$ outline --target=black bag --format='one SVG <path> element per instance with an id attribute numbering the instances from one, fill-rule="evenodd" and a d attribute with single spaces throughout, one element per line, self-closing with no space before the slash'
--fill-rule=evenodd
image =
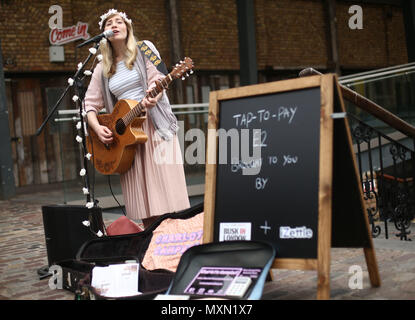
<path id="1" fill-rule="evenodd" d="M 76 292 L 76 297 L 82 299 L 112 299 L 110 298 L 101 296 L 91 285 L 92 270 L 94 266 L 105 266 L 118 263 L 123 263 L 127 260 L 134 260 L 140 264 L 139 277 L 139 291 L 144 293 L 138 296 L 115 298 L 120 300 L 127 299 L 152 299 L 158 294 L 166 292 L 174 276 L 174 272 L 164 269 L 148 270 L 141 264 L 151 241 L 154 231 L 165 219 L 189 219 L 203 212 L 204 207 L 203 202 L 190 208 L 178 212 L 168 213 L 163 215 L 144 231 L 134 234 L 111 236 L 95 239 L 85 242 L 80 248 L 76 256 L 76 261 L 68 262 L 69 261 L 62 262 L 62 268 L 64 273 L 63 277 L 71 280 L 71 284 L 66 284 L 64 279 L 64 288 Z"/>
<path id="2" fill-rule="evenodd" d="M 62 269 L 62 288 L 71 291 L 75 293 L 78 288 L 78 285 L 81 280 L 90 275 L 95 265 L 93 264 L 75 260 L 65 260 L 58 263 L 58 264 Z"/>

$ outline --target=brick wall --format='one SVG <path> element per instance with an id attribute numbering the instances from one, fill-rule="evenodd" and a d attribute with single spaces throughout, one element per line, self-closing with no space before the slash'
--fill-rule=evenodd
<path id="1" fill-rule="evenodd" d="M 256 0 L 257 38 L 257 46 L 258 66 L 260 70 L 268 66 L 275 68 L 300 68 L 304 66 L 326 66 L 330 57 L 330 49 L 327 26 L 325 20 L 325 8 L 322 0 Z M 407 63 L 408 62 L 402 9 L 395 6 L 361 4 L 363 11 L 363 30 L 351 30 L 347 24 L 351 15 L 347 12 L 352 3 L 337 1 L 336 9 L 338 46 L 340 63 L 343 68 L 375 68 Z"/>
<path id="2" fill-rule="evenodd" d="M 322 1 L 296 0 L 282 0 L 278 1 L 262 0 L 257 0 L 256 6 L 257 21 L 261 21 L 260 26 L 257 30 L 258 64 L 259 68 L 263 68 L 268 65 L 275 68 L 284 67 L 293 67 L 313 65 L 326 65 L 327 59 L 327 43 L 326 39 L 324 15 Z"/>
<path id="3" fill-rule="evenodd" d="M 167 65 L 171 66 L 169 17 L 165 0 L 141 1 L 128 0 L 112 1 L 75 0 L 45 1 L 2 1 L 0 5 L 0 19 L 4 22 L 0 26 L 4 62 L 11 63 L 5 65 L 5 72 L 60 71 L 73 71 L 77 63 L 87 56 L 87 48 L 75 50 L 75 45 L 81 42 L 65 44 L 65 63 L 49 63 L 49 6 L 58 3 L 63 9 L 63 27 L 74 25 L 79 21 L 89 23 L 89 35 L 98 35 L 98 18 L 104 12 L 113 7 L 126 12 L 133 21 L 135 33 L 138 38 L 151 40 L 155 43 Z M 267 67 L 278 68 L 300 68 L 304 66 L 326 66 L 330 57 L 323 1 L 317 0 L 255 0 L 255 6 L 258 66 L 260 70 Z M 239 70 L 237 14 L 235 0 L 179 0 L 180 23 L 183 54 L 193 58 L 198 70 Z M 343 68 L 374 68 L 407 63 L 407 57 L 402 9 L 398 7 L 383 5 L 363 5 L 364 23 L 364 30 L 350 30 L 348 26 L 350 2 L 338 1 L 336 10 L 338 30 L 339 59 Z"/>
<path id="4" fill-rule="evenodd" d="M 382 6 L 365 4 L 361 5 L 363 12 L 363 29 L 359 30 L 351 30 L 348 26 L 348 22 L 351 15 L 347 12 L 351 3 L 338 3 L 336 12 L 338 29 L 338 35 L 339 57 L 341 65 L 347 68 L 377 68 L 392 65 L 408 63 L 403 15 L 402 9 L 394 6 Z"/>
<path id="5" fill-rule="evenodd" d="M 86 58 L 89 46 L 75 50 L 76 45 L 82 42 L 80 41 L 64 44 L 65 56 L 65 62 L 53 63 L 49 62 L 49 30 L 48 21 L 51 16 L 48 12 L 50 5 L 59 3 L 63 10 L 63 27 L 75 25 L 79 21 L 89 23 L 88 33 L 92 36 L 101 33 L 98 26 L 99 16 L 111 8 L 116 8 L 121 11 L 125 11 L 132 20 L 136 37 L 153 41 L 164 59 L 169 63 L 169 36 L 165 5 L 163 0 L 148 2 L 150 1 L 140 2 L 139 6 L 136 1 L 112 1 L 72 0 L 46 1 L 7 1 L 1 3 L 0 20 L 5 22 L 0 25 L 0 36 L 2 40 L 3 60 L 12 59 L 15 65 L 5 65 L 5 71 L 16 72 L 47 71 L 73 71 L 78 62 Z M 75 52 L 78 56 L 75 62 Z"/>
<path id="6" fill-rule="evenodd" d="M 218 1 L 206 0 L 180 0 L 180 4 L 182 48 L 185 55 L 192 57 L 196 64 L 196 68 L 212 70 L 235 70 L 239 69 L 239 55 L 237 17 L 236 1 L 232 0 L 222 0 Z"/>
<path id="7" fill-rule="evenodd" d="M 5 71 L 26 71 L 49 70 L 55 70 L 69 68 L 68 63 L 57 65 L 47 63 L 49 60 L 49 44 L 48 37 L 49 33 L 48 20 L 48 13 L 49 3 L 44 2 L 40 2 L 16 0 L 17 1 L 1 2 L 0 19 L 3 23 L 0 26 L 0 36 L 2 40 L 2 48 L 4 62 L 8 60 L 14 64 L 5 66 Z M 62 6 L 64 13 L 68 12 L 70 9 L 70 1 L 61 1 L 60 4 Z M 64 26 L 68 25 L 72 19 L 70 15 L 64 14 L 63 21 Z M 69 46 L 65 46 L 65 53 L 73 58 L 73 51 Z"/>

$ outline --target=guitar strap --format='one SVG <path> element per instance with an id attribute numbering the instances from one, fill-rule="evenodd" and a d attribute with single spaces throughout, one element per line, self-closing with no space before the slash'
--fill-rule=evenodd
<path id="1" fill-rule="evenodd" d="M 150 62 L 152 62 L 157 69 L 166 76 L 169 73 L 165 64 L 151 49 L 148 45 L 146 45 L 144 41 L 138 41 L 137 44 L 142 54 L 148 58 Z"/>

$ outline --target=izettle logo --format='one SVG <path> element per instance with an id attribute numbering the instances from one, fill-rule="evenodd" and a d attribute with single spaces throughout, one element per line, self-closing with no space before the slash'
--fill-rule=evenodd
<path id="1" fill-rule="evenodd" d="M 304 227 L 306 226 L 293 228 L 286 226 L 281 226 L 280 229 L 280 239 L 311 239 L 313 236 L 313 232 L 311 229 Z"/>

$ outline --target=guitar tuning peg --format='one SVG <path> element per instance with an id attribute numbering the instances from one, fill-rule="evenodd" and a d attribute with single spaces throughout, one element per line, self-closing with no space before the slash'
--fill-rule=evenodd
<path id="1" fill-rule="evenodd" d="M 186 77 L 189 77 L 189 75 L 190 74 L 186 73 Z"/>
<path id="2" fill-rule="evenodd" d="M 193 74 L 195 72 L 192 70 L 190 70 L 190 74 Z"/>
<path id="3" fill-rule="evenodd" d="M 185 78 L 186 77 L 182 76 L 181 80 L 185 80 Z"/>
<path id="4" fill-rule="evenodd" d="M 180 65 L 178 64 L 174 65 L 177 67 Z"/>

